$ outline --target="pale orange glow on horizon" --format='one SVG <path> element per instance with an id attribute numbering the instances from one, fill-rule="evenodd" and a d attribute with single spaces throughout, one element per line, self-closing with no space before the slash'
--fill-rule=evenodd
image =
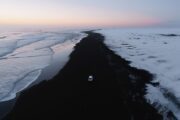
<path id="1" fill-rule="evenodd" d="M 1 7 L 0 16 L 0 25 L 42 25 L 65 26 L 95 26 L 99 27 L 104 26 L 117 26 L 128 27 L 141 26 L 139 27 L 147 26 L 151 26 L 161 24 L 164 22 L 164 19 L 159 19 L 159 18 L 152 15 L 145 14 L 143 10 L 139 12 L 132 9 L 128 7 L 121 6 L 121 4 L 114 4 L 116 3 L 120 3 L 120 1 L 118 0 L 114 3 L 105 0 L 104 4 L 97 4 L 102 2 L 102 0 L 100 0 L 101 2 L 94 3 L 89 0 L 77 0 L 74 3 L 73 0 L 43 0 L 43 2 L 40 0 L 3 0 L 2 5 L 0 1 L 0 9 Z M 113 3 L 110 6 L 109 3 Z M 78 1 L 81 3 L 76 2 Z M 126 3 L 125 0 L 124 3 Z"/>
<path id="2" fill-rule="evenodd" d="M 75 16 L 67 17 L 69 16 L 64 17 L 50 18 L 35 18 L 27 17 L 23 18 L 23 16 L 21 17 L 13 17 L 1 18 L 0 20 L 0 24 L 3 25 L 45 25 L 70 26 L 99 26 L 97 27 L 104 26 L 120 26 L 124 27 L 135 26 L 148 26 L 156 24 L 159 24 L 161 21 L 149 18 L 146 18 L 143 16 L 140 17 L 140 16 L 132 18 L 127 16 L 119 16 L 121 17 L 116 19 L 110 18 L 99 18 L 93 19 L 89 17 L 79 17 Z"/>

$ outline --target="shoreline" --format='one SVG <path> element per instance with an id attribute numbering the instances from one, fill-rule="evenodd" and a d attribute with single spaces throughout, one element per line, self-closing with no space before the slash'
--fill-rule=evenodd
<path id="1" fill-rule="evenodd" d="M 40 74 L 37 78 L 37 79 L 33 81 L 29 86 L 24 89 L 16 93 L 16 96 L 13 98 L 11 98 L 10 93 L 11 95 L 11 91 L 7 96 L 9 96 L 4 98 L 8 99 L 10 100 L 0 101 L 0 109 L 1 107 L 0 114 L 0 120 L 8 113 L 10 112 L 19 96 L 22 92 L 27 90 L 36 85 L 37 85 L 43 81 L 44 81 L 48 80 L 47 81 L 51 79 L 58 74 L 58 73 L 63 67 L 68 60 L 69 59 L 68 57 L 69 55 L 73 50 L 74 43 L 72 43 L 68 45 L 67 46 L 64 51 L 64 48 L 63 51 L 54 51 L 53 59 L 51 64 L 43 69 L 41 69 L 41 73 Z M 62 43 L 58 44 L 52 47 L 57 49 L 59 45 L 61 47 L 62 47 Z M 24 78 L 20 80 L 16 82 L 22 81 L 21 80 L 24 80 L 25 77 L 27 77 L 29 73 L 24 77 Z M 53 68 L 56 67 L 56 69 Z M 12 91 L 14 89 L 13 87 Z M 61 59 L 62 58 L 64 59 Z"/>
<path id="2" fill-rule="evenodd" d="M 45 118 L 58 119 L 66 117 L 81 117 L 86 118 L 87 116 L 91 118 L 97 117 L 104 118 L 110 117 L 113 118 L 120 118 L 124 120 L 128 120 L 132 119 L 137 120 L 143 119 L 144 120 L 161 120 L 162 116 L 158 114 L 157 110 L 154 109 L 151 105 L 147 103 L 144 97 L 145 91 L 145 84 L 151 82 L 153 76 L 146 71 L 134 68 L 129 66 L 129 62 L 117 55 L 106 46 L 103 42 L 105 37 L 100 34 L 96 33 L 89 31 L 91 32 L 85 32 L 89 35 L 84 38 L 76 45 L 74 50 L 71 54 L 69 60 L 62 70 L 51 80 L 47 81 L 44 81 L 37 85 L 22 92 L 14 108 L 7 116 L 4 120 L 18 119 L 19 120 L 24 119 L 28 116 L 32 119 Z M 88 78 L 91 74 L 95 79 L 89 83 Z"/>

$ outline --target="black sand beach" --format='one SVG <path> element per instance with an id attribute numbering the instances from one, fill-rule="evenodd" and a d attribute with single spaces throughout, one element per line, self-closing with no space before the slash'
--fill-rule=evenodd
<path id="1" fill-rule="evenodd" d="M 147 103 L 143 96 L 145 95 L 145 84 L 150 82 L 152 79 L 152 75 L 147 72 L 143 70 L 137 69 L 129 66 L 129 62 L 118 56 L 112 51 L 103 43 L 104 37 L 100 34 L 91 31 L 87 32 L 88 36 L 75 46 L 75 50 L 71 53 L 69 62 L 65 66 L 52 80 L 45 81 L 29 89 L 22 92 L 15 105 L 14 109 L 8 114 L 4 120 L 33 120 L 46 119 L 50 120 L 81 119 L 103 119 L 136 120 L 161 120 L 162 116 L 158 114 L 156 110 Z M 91 75 L 95 78 L 92 82 L 88 81 L 88 76 Z"/>

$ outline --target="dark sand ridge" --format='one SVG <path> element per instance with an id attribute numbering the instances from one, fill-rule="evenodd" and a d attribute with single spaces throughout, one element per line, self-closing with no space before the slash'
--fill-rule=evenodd
<path id="1" fill-rule="evenodd" d="M 91 31 L 87 32 L 88 36 L 75 46 L 75 50 L 71 53 L 69 62 L 65 66 L 59 73 L 59 74 L 49 81 L 45 81 L 23 92 L 18 99 L 16 104 L 12 112 L 8 114 L 5 120 L 37 120 L 41 119 L 58 120 L 82 118 L 86 120 L 91 118 L 94 119 L 104 119 L 104 118 L 124 120 L 161 120 L 162 116 L 158 114 L 156 110 L 148 104 L 144 98 L 145 90 L 145 84 L 151 81 L 152 75 L 145 71 L 134 68 L 129 66 L 129 62 L 116 55 L 113 51 L 109 50 L 107 46 L 103 43 L 104 37 L 100 34 Z M 94 80 L 91 82 L 88 81 L 88 75 L 94 75 Z"/>

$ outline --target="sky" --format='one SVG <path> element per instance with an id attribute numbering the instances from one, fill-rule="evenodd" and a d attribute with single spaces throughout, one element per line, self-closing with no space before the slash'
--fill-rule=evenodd
<path id="1" fill-rule="evenodd" d="M 72 26 L 114 26 L 125 27 L 158 26 L 162 26 L 175 27 L 180 26 L 180 0 L 0 0 L 0 25 L 37 25 Z"/>

